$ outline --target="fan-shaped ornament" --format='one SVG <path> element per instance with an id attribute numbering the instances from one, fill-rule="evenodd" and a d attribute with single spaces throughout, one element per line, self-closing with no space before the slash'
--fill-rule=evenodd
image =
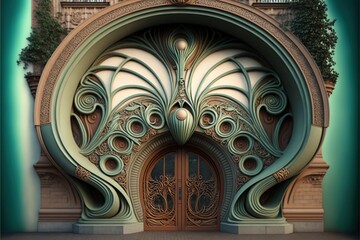
<path id="1" fill-rule="evenodd" d="M 168 119 L 169 120 L 168 125 L 168 127 L 174 139 L 178 144 L 179 145 L 184 145 L 191 137 L 194 131 L 195 127 L 194 118 L 190 111 L 185 108 L 177 108 L 177 109 L 171 112 Z"/>

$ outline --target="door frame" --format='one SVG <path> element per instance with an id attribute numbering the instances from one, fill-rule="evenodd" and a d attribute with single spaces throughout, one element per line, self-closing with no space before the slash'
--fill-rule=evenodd
<path id="1" fill-rule="evenodd" d="M 181 230 L 185 231 L 194 230 L 198 231 L 211 230 L 220 230 L 221 216 L 221 208 L 223 203 L 224 193 L 224 175 L 218 162 L 208 154 L 201 150 L 199 146 L 195 146 L 191 144 L 181 147 L 173 143 L 172 145 L 162 146 L 161 148 L 157 149 L 151 153 L 142 167 L 139 181 L 141 182 L 139 191 L 143 215 L 144 231 L 159 230 Z M 205 160 L 214 170 L 219 187 L 219 200 L 217 212 L 217 221 L 216 226 L 209 226 L 200 227 L 186 226 L 184 213 L 186 208 L 186 196 L 184 179 L 183 178 L 188 171 L 188 167 L 186 163 L 182 163 L 185 156 L 188 156 L 189 151 L 197 154 Z M 181 162 L 177 161 L 175 163 L 176 185 L 175 198 L 176 200 L 174 204 L 177 204 L 176 211 L 176 221 L 181 223 L 174 227 L 164 226 L 163 228 L 157 227 L 150 227 L 146 225 L 146 217 L 145 213 L 146 211 L 144 201 L 144 195 L 146 179 L 153 167 L 160 158 L 171 152 L 175 152 L 175 161 L 177 158 L 181 158 Z M 179 203 L 178 195 L 179 181 L 181 177 L 181 184 L 183 189 L 181 203 Z"/>

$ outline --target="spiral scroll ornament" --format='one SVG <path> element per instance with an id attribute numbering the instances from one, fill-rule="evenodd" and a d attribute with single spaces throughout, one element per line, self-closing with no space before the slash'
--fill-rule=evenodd
<path id="1" fill-rule="evenodd" d="M 122 40 L 103 52 L 83 76 L 75 93 L 71 123 L 75 139 L 79 147 L 79 152 L 88 158 L 89 162 L 100 170 L 96 185 L 100 182 L 99 189 L 108 184 L 110 180 L 120 184 L 123 198 L 127 199 L 127 175 L 134 153 L 141 151 L 142 145 L 159 133 L 170 132 L 178 145 L 185 145 L 195 132 L 212 139 L 229 153 L 232 158 L 238 179 L 237 186 L 238 191 L 234 197 L 230 221 L 241 221 L 245 219 L 266 218 L 274 213 L 259 213 L 257 209 L 266 209 L 256 204 L 249 204 L 251 197 L 258 198 L 268 189 L 274 186 L 277 182 L 267 184 L 275 175 L 263 173 L 281 158 L 290 140 L 292 128 L 292 112 L 278 74 L 272 70 L 256 51 L 238 40 L 214 29 L 189 25 L 168 25 L 146 29 Z M 184 5 L 192 1 L 172 1 L 176 4 Z"/>

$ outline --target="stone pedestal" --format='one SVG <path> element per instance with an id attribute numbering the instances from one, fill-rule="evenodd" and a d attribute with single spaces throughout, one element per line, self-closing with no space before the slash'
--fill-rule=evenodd
<path id="1" fill-rule="evenodd" d="M 81 212 L 81 201 L 76 191 L 69 182 L 53 164 L 49 160 L 43 151 L 41 151 L 41 155 L 39 161 L 34 166 L 35 169 L 40 178 L 41 194 L 41 200 L 39 213 L 38 232 L 72 232 L 72 224 L 80 218 Z"/>
<path id="2" fill-rule="evenodd" d="M 142 221 L 141 223 L 118 224 L 89 224 L 75 223 L 73 226 L 73 231 L 74 233 L 83 234 L 118 234 L 122 235 L 145 231 L 144 230 Z"/>
<path id="3" fill-rule="evenodd" d="M 293 233 L 293 225 L 288 223 L 270 224 L 237 224 L 225 223 L 221 223 L 221 231 L 223 232 L 227 232 L 235 234 L 288 234 Z"/>
<path id="4" fill-rule="evenodd" d="M 288 222 L 292 223 L 294 226 L 294 232 L 323 232 L 324 230 L 323 217 L 324 213 L 322 205 L 322 183 L 324 175 L 329 167 L 323 159 L 322 155 L 322 151 L 321 147 L 314 159 L 311 162 L 307 169 L 306 169 L 298 176 L 296 180 L 291 183 L 286 192 L 283 205 L 283 213 Z"/>

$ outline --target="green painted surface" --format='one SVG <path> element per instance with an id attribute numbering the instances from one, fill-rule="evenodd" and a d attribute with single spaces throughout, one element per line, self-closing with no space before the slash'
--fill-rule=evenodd
<path id="1" fill-rule="evenodd" d="M 2 68 L 1 74 L 2 88 L 2 161 L 1 171 L 2 184 L 1 188 L 2 194 L 1 198 L 2 210 L 2 231 L 6 232 L 13 231 L 36 231 L 36 217 L 30 219 L 24 210 L 29 209 L 37 210 L 38 206 L 37 200 L 27 196 L 25 190 L 38 184 L 38 180 L 30 175 L 23 175 L 24 168 L 31 169 L 37 154 L 37 140 L 33 132 L 26 137 L 27 142 L 20 144 L 19 139 L 23 139 L 24 134 L 28 129 L 29 122 L 32 122 L 32 111 L 26 111 L 26 116 L 20 120 L 16 118 L 23 116 L 24 110 L 32 107 L 27 104 L 32 101 L 26 85 L 22 79 L 22 72 L 21 67 L 17 67 L 15 62 L 19 51 L 24 46 L 24 42 L 19 43 L 20 39 L 25 38 L 30 26 L 29 16 L 31 11 L 29 1 L 23 0 L 1 1 L 2 60 L 1 64 Z M 324 158 L 330 164 L 330 169 L 324 180 L 324 191 L 325 227 L 327 231 L 355 231 L 359 225 L 358 210 L 358 164 L 356 152 L 358 141 L 354 128 L 357 129 L 357 84 L 358 74 L 357 70 L 358 62 L 354 48 L 358 46 L 358 28 L 358 1 L 352 0 L 344 4 L 343 0 L 328 0 L 330 16 L 338 19 L 336 26 L 339 36 L 339 42 L 336 54 L 337 68 L 340 73 L 339 81 L 334 94 L 330 97 L 331 120 L 324 146 Z M 36 189 L 34 196 L 40 193 Z M 35 156 L 30 159 L 25 156 Z M 21 28 L 29 28 L 25 30 Z"/>
<path id="2" fill-rule="evenodd" d="M 24 73 L 21 67 L 16 66 L 16 62 L 20 50 L 27 44 L 25 38 L 30 32 L 30 10 L 31 2 L 25 0 L 1 1 L 1 92 L 2 116 L 1 135 L 2 139 L 1 150 L 1 227 L 2 231 L 32 231 L 36 225 L 39 203 L 39 181 L 33 168 L 32 165 L 39 155 L 39 147 L 33 125 L 32 113 L 33 109 L 33 100 L 26 83 L 23 78 Z"/>
<path id="3" fill-rule="evenodd" d="M 325 231 L 338 231 L 353 232 L 359 229 L 359 159 L 358 152 L 359 148 L 358 129 L 358 119 L 359 71 L 359 0 L 353 0 L 343 1 L 339 0 L 327 0 L 329 8 L 329 17 L 337 19 L 335 26 L 339 38 L 335 53 L 336 69 L 340 74 L 335 90 L 330 98 L 330 123 L 323 147 L 323 155 L 325 160 L 330 166 L 330 167 L 324 179 L 324 185 L 323 204 L 325 211 Z"/>

